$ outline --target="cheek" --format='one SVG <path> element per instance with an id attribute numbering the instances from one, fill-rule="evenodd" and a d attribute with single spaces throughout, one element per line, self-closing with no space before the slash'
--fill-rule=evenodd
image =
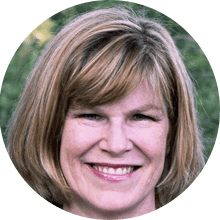
<path id="1" fill-rule="evenodd" d="M 70 120 L 71 121 L 66 121 L 62 135 L 61 148 L 61 154 L 65 152 L 67 155 L 71 154 L 72 158 L 74 155 L 74 157 L 83 153 L 88 149 L 91 147 L 99 140 L 101 132 L 99 128 L 93 128 L 79 124 Z"/>
<path id="2" fill-rule="evenodd" d="M 139 129 L 139 133 L 137 130 L 136 135 L 137 146 L 139 146 L 140 147 L 142 151 L 144 151 L 146 155 L 147 155 L 151 158 L 155 158 L 160 157 L 160 156 L 165 154 L 166 149 L 167 135 L 167 131 L 161 132 L 157 130 L 144 130 L 140 131 Z"/>
<path id="3" fill-rule="evenodd" d="M 157 183 L 163 171 L 164 167 L 165 158 L 166 150 L 167 136 L 167 132 L 161 132 L 161 134 L 158 130 L 158 132 L 153 132 L 148 135 L 145 136 L 144 142 L 146 147 L 142 150 L 145 150 L 145 155 L 147 156 L 150 170 L 151 170 L 152 180 L 156 185 L 156 181 Z"/>

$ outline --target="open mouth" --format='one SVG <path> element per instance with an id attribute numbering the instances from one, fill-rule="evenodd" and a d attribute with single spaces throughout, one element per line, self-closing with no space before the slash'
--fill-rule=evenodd
<path id="1" fill-rule="evenodd" d="M 114 164 L 98 164 L 88 163 L 88 165 L 92 168 L 97 171 L 105 174 L 116 175 L 126 175 L 135 171 L 141 167 L 141 166 L 134 165 L 130 165 Z"/>

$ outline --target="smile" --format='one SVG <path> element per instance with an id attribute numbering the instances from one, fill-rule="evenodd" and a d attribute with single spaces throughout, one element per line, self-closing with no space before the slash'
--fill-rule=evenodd
<path id="1" fill-rule="evenodd" d="M 118 164 L 87 164 L 92 172 L 97 176 L 105 180 L 112 181 L 120 181 L 125 180 L 131 177 L 132 174 L 142 166 L 123 165 Z"/>
<path id="2" fill-rule="evenodd" d="M 133 171 L 134 169 L 134 167 L 130 167 L 132 166 L 125 168 L 127 167 L 123 168 L 117 168 L 117 169 L 110 167 L 94 166 L 93 167 L 94 169 L 99 171 L 105 173 L 111 174 L 124 175 Z"/>

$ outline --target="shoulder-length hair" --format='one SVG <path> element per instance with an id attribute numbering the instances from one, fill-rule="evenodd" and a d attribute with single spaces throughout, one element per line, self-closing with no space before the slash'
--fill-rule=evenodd
<path id="1" fill-rule="evenodd" d="M 194 103 L 193 86 L 179 53 L 167 30 L 157 23 L 148 19 L 139 17 L 132 11 L 119 8 L 112 8 L 93 11 L 77 17 L 63 28 L 48 44 L 32 71 L 11 122 L 8 137 L 8 148 L 11 159 L 22 176 L 34 190 L 47 200 L 61 208 L 64 204 L 69 204 L 74 193 L 65 180 L 60 165 L 60 144 L 64 122 L 69 108 L 88 107 L 105 104 L 122 98 L 134 89 L 142 80 L 147 79 L 152 85 L 166 107 L 170 124 L 170 130 L 168 135 L 166 155 L 163 173 L 155 188 L 156 206 L 158 208 L 166 204 L 175 198 L 191 184 L 200 172 L 204 164 L 201 139 L 198 128 Z"/>

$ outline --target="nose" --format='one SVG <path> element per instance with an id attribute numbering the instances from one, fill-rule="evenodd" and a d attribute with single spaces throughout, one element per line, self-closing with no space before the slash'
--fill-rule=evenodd
<path id="1" fill-rule="evenodd" d="M 113 156 L 119 156 L 125 153 L 125 152 L 129 152 L 132 149 L 133 145 L 131 141 L 129 140 L 128 135 L 128 131 L 123 124 L 119 123 L 115 124 L 111 124 L 106 130 L 105 133 L 104 138 L 100 141 L 99 146 L 102 151 L 107 152 Z"/>

